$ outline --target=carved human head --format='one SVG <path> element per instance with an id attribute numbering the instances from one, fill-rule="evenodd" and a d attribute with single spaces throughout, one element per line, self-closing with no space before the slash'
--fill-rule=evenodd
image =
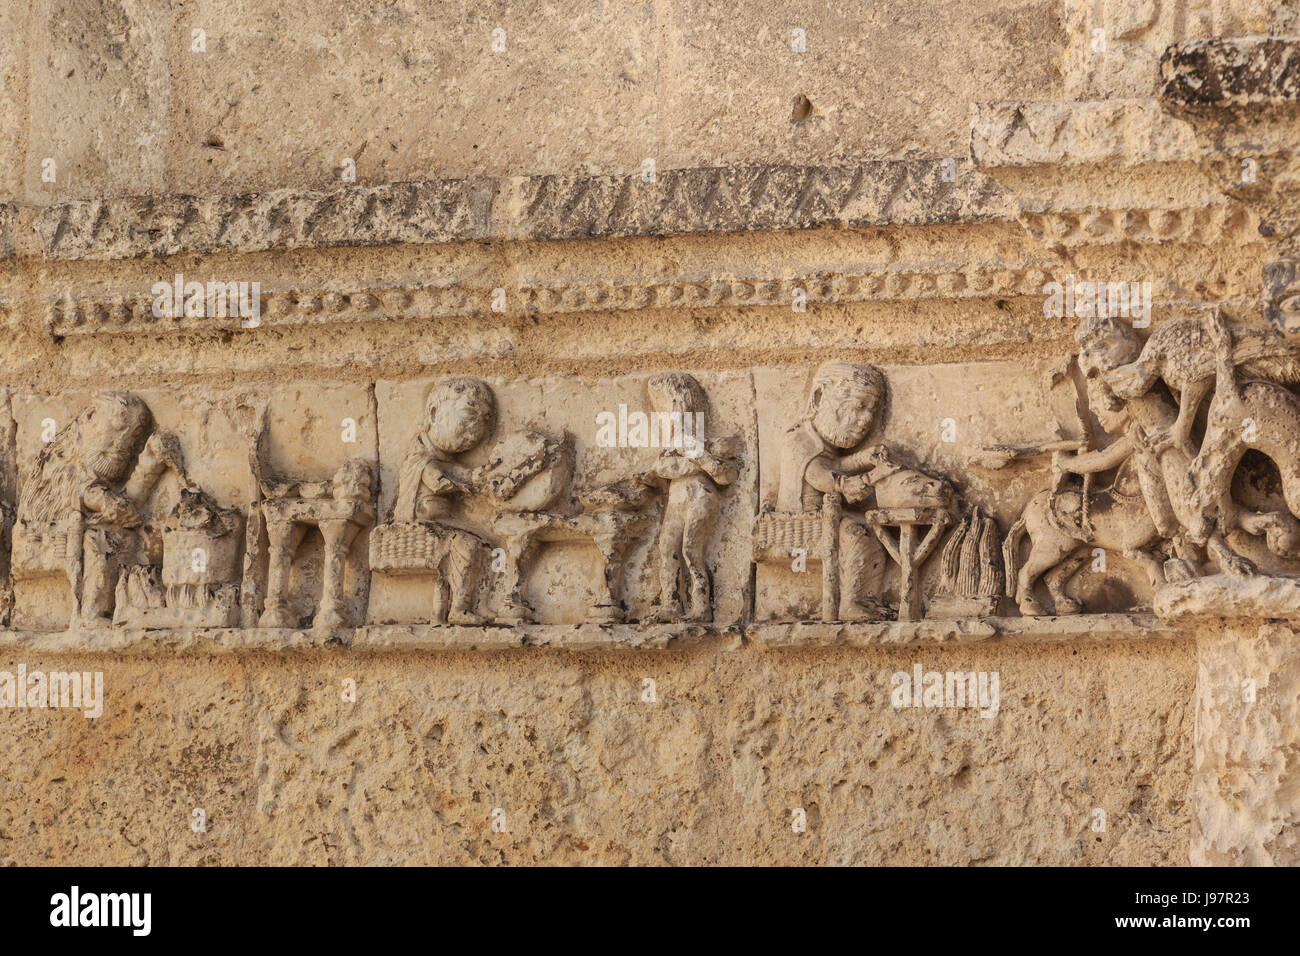
<path id="1" fill-rule="evenodd" d="M 434 445 L 445 453 L 456 454 L 474 448 L 485 439 L 493 427 L 496 411 L 495 397 L 490 387 L 483 381 L 472 377 L 458 376 L 440 380 L 430 392 L 427 403 L 427 434 Z"/>
<path id="2" fill-rule="evenodd" d="M 1085 377 L 1091 379 L 1134 361 L 1141 352 L 1141 342 L 1136 332 L 1129 325 L 1109 317 L 1090 317 L 1083 320 L 1076 330 L 1075 338 L 1079 347 L 1078 364 Z"/>
<path id="3" fill-rule="evenodd" d="M 817 433 L 834 447 L 842 449 L 853 448 L 865 439 L 876 423 L 885 395 L 886 386 L 883 374 L 872 366 L 832 360 L 820 366 L 815 374 L 811 390 L 808 417 Z"/>
<path id="4" fill-rule="evenodd" d="M 647 392 L 652 409 L 659 412 L 686 414 L 703 413 L 707 412 L 707 396 L 702 386 L 692 375 L 679 372 L 669 372 L 652 377 L 647 383 Z"/>
<path id="5" fill-rule="evenodd" d="M 80 443 L 78 454 L 97 479 L 113 483 L 125 480 L 132 464 L 144 446 L 153 428 L 152 415 L 147 405 L 135 395 L 122 391 L 105 391 L 96 394 L 76 420 L 76 435 Z"/>
<path id="6" fill-rule="evenodd" d="M 1278 333 L 1293 334 L 1300 331 L 1300 259 L 1280 259 L 1268 263 L 1264 268 L 1264 284 L 1265 316 Z"/>

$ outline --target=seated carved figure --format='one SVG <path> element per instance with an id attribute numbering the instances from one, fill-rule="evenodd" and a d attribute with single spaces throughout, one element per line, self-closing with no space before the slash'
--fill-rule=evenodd
<path id="1" fill-rule="evenodd" d="M 371 566 L 374 571 L 394 573 L 439 573 L 438 600 L 433 617 L 454 624 L 474 625 L 485 621 L 476 609 L 487 542 L 477 534 L 454 523 L 453 499 L 459 495 L 477 492 L 482 488 L 486 469 L 469 469 L 458 462 L 456 457 L 481 445 L 494 425 L 496 414 L 495 398 L 487 383 L 468 377 L 454 377 L 437 382 L 427 398 L 425 419 L 400 467 L 396 500 L 389 521 L 374 530 L 371 540 Z M 450 591 L 450 608 L 445 599 Z"/>
<path id="2" fill-rule="evenodd" d="M 469 495 L 483 495 L 500 513 L 529 512 L 548 507 L 567 490 L 572 468 L 572 444 L 567 438 L 552 438 L 528 430 L 509 435 L 493 448 L 491 460 L 475 469 L 461 464 L 458 457 L 482 445 L 496 422 L 496 399 L 490 387 L 479 379 L 461 376 L 442 380 L 435 385 L 427 398 L 425 419 L 399 469 L 397 495 L 389 520 L 374 530 L 371 540 L 371 569 L 388 574 L 438 574 L 437 597 L 432 616 L 433 622 L 475 626 L 487 621 L 477 608 L 489 544 L 479 533 L 461 523 L 456 516 L 456 498 Z"/>
<path id="3" fill-rule="evenodd" d="M 66 573 L 74 597 L 74 625 L 98 626 L 111 622 L 118 576 L 124 567 L 140 563 L 150 549 L 139 510 L 163 473 L 179 461 L 178 445 L 170 434 L 155 431 L 151 413 L 143 401 L 128 392 L 101 392 L 51 441 L 45 444 L 23 474 L 13 537 L 13 572 L 16 578 L 54 572 Z"/>
<path id="4" fill-rule="evenodd" d="M 805 417 L 786 433 L 782 447 L 776 512 L 761 513 L 756 529 L 755 558 L 788 558 L 791 548 L 801 548 L 823 561 L 823 615 L 826 619 L 881 618 L 889 615 L 881 599 L 885 558 L 881 545 L 861 520 L 839 513 L 844 502 L 859 503 L 871 496 L 871 483 L 864 473 L 881 464 L 881 447 L 858 448 L 873 429 L 885 397 L 885 379 L 874 367 L 832 360 L 816 371 Z M 841 575 L 844 582 L 843 601 L 837 592 Z"/>

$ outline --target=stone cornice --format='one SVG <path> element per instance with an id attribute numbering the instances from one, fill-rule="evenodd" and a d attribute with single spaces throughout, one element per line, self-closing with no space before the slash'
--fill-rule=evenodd
<path id="1" fill-rule="evenodd" d="M 927 225 L 1009 219 L 1012 211 L 998 186 L 968 166 L 940 161 L 881 161 L 841 167 L 765 166 L 666 170 L 647 183 L 641 176 L 484 178 L 344 187 L 329 192 L 285 190 L 235 197 L 169 196 L 80 201 L 40 207 L 11 204 L 0 208 L 0 254 L 32 255 L 53 260 L 105 260 L 190 253 L 467 241 L 491 239 L 542 240 L 605 238 L 893 225 Z M 35 237 L 30 250 L 24 238 Z"/>
<path id="2" fill-rule="evenodd" d="M 563 625 L 539 624 L 496 626 L 369 625 L 327 630 L 260 628 L 188 629 L 92 628 L 62 632 L 40 632 L 0 629 L 0 647 L 44 654 L 155 654 L 167 652 L 242 653 L 325 650 L 337 652 L 481 652 L 547 648 L 573 651 L 736 650 L 744 641 L 768 649 L 838 646 L 844 647 L 965 645 L 989 642 L 1028 643 L 1141 641 L 1177 638 L 1183 636 L 1146 610 L 1056 617 L 926 618 L 916 621 L 836 623 L 809 622 L 791 623 L 759 622 L 730 625 L 669 624 Z"/>
<path id="3" fill-rule="evenodd" d="M 808 304 L 929 299 L 993 299 L 1020 295 L 1041 296 L 1043 284 L 1052 278 L 1053 263 L 1044 260 L 1011 264 L 973 263 L 948 269 L 888 268 L 867 272 L 828 269 L 809 274 L 762 276 L 681 276 L 641 282 L 579 281 L 504 286 L 506 314 L 548 315 L 594 311 L 624 311 L 657 308 L 734 308 L 756 306 L 791 306 L 800 291 Z M 396 287 L 268 289 L 262 293 L 262 326 L 275 327 L 405 319 L 419 320 L 492 315 L 493 287 L 459 282 Z M 240 318 L 154 317 L 149 295 L 129 297 L 69 297 L 47 303 L 44 328 L 51 336 L 122 334 L 174 331 L 215 333 L 240 328 Z"/>
<path id="4" fill-rule="evenodd" d="M 976 166 L 983 168 L 1111 163 L 1126 165 L 1139 163 L 1193 161 L 1202 153 L 1190 126 L 1164 113 L 1157 99 L 1078 102 L 1044 101 L 1005 101 L 976 104 L 971 133 L 971 154 Z"/>

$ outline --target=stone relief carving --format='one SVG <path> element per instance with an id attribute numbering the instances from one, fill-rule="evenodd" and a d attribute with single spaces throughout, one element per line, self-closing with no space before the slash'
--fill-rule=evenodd
<path id="1" fill-rule="evenodd" d="M 428 394 L 423 421 L 398 473 L 396 497 L 390 515 L 370 536 L 370 565 L 374 574 L 431 578 L 436 581 L 427 623 L 463 625 L 530 623 L 537 613 L 525 594 L 525 581 L 547 545 L 570 543 L 595 546 L 601 568 L 591 582 L 593 597 L 584 617 L 594 623 L 617 623 L 627 615 L 625 559 L 630 548 L 657 538 L 658 584 L 647 622 L 708 622 L 714 613 L 707 549 L 714 535 L 720 494 L 737 479 L 740 442 L 732 436 L 709 437 L 693 430 L 682 447 L 663 447 L 651 464 L 630 466 L 614 479 L 578 485 L 574 436 L 567 431 L 552 435 L 533 429 L 513 429 L 489 446 L 488 439 L 499 418 L 496 397 L 488 383 L 468 376 L 437 381 Z M 686 373 L 672 372 L 653 376 L 645 385 L 650 407 L 680 423 L 686 416 L 707 416 L 708 398 L 699 381 Z M 461 456 L 488 448 L 481 464 L 467 465 Z M 488 591 L 496 594 L 496 611 L 484 610 Z"/>
<path id="2" fill-rule="evenodd" d="M 780 450 L 780 471 L 776 504 L 758 514 L 754 536 L 754 558 L 757 562 L 812 558 L 822 563 L 822 620 L 912 620 L 922 615 L 918 572 L 953 519 L 956 506 L 954 488 L 946 481 L 905 465 L 897 452 L 884 445 L 865 442 L 882 416 L 887 397 L 886 377 L 872 366 L 835 361 L 822 365 L 814 375 L 805 416 L 785 433 Z M 887 556 L 899 567 L 900 599 L 897 609 L 886 604 L 883 595 Z"/>
<path id="3" fill-rule="evenodd" d="M 265 589 L 257 588 L 265 602 L 257 623 L 263 628 L 292 628 L 300 626 L 289 601 L 293 561 L 311 529 L 318 529 L 323 544 L 318 603 L 310 625 L 317 628 L 335 628 L 349 625 L 344 602 L 344 582 L 353 540 L 375 522 L 375 478 L 371 462 L 361 457 L 349 460 L 328 480 L 313 480 L 282 476 L 271 469 L 266 447 L 268 431 L 265 417 L 249 458 L 259 497 L 250 517 L 261 528 L 267 542 Z M 253 564 L 246 561 L 246 571 L 252 570 Z"/>
<path id="4" fill-rule="evenodd" d="M 428 398 L 425 420 L 401 465 L 396 502 L 388 519 L 373 530 L 370 540 L 371 573 L 409 574 L 431 572 L 438 576 L 430 620 L 458 624 L 483 623 L 477 606 L 488 542 L 472 531 L 456 525 L 451 513 L 453 497 L 478 491 L 487 479 L 483 469 L 468 469 L 458 464 L 455 457 L 481 444 L 493 426 L 496 413 L 495 398 L 486 384 L 473 378 L 454 378 L 438 383 Z"/>
<path id="5" fill-rule="evenodd" d="M 765 505 L 729 507 L 751 459 L 744 439 L 714 417 L 702 379 L 682 371 L 652 373 L 610 394 L 644 404 L 656 417 L 701 425 L 642 452 L 583 445 L 582 383 L 567 384 L 569 399 L 541 409 L 540 427 L 502 413 L 497 387 L 460 374 L 431 382 L 415 413 L 385 414 L 385 430 L 410 429 L 404 450 L 336 459 L 328 478 L 288 475 L 272 464 L 266 401 L 246 432 L 249 500 L 201 486 L 188 472 L 182 447 L 195 454 L 203 444 L 159 427 L 145 399 L 124 390 L 94 393 L 48 441 L 28 440 L 0 504 L 10 541 L 5 556 L 15 596 L 37 581 L 67 594 L 72 628 L 251 628 L 343 630 L 398 620 L 367 599 L 372 581 L 409 582 L 419 608 L 410 624 L 470 628 L 557 621 L 552 605 L 586 588 L 577 620 L 599 625 L 707 625 L 715 619 L 720 544 L 742 531 L 754 566 L 819 571 L 819 606 L 769 613 L 764 619 L 888 623 L 934 618 L 994 618 L 1004 613 L 1003 597 L 1024 618 L 1106 611 L 1078 594 L 1081 571 L 1105 554 L 1124 561 L 1114 574 L 1146 589 L 1127 606 L 1204 607 L 1210 593 L 1221 613 L 1256 612 L 1264 600 L 1278 617 L 1300 614 L 1300 374 L 1300 357 L 1284 336 L 1295 304 L 1294 264 L 1270 266 L 1265 325 L 1229 324 L 1217 309 L 1163 323 L 1146 336 L 1117 318 L 1084 318 L 1075 331 L 1076 350 L 1049 376 L 1050 389 L 1073 393 L 1074 419 L 1044 441 L 986 446 L 945 459 L 884 427 L 896 387 L 874 366 L 834 359 L 813 370 L 802 405 L 767 432 L 774 483 Z M 380 474 L 385 456 L 393 470 L 380 521 Z M 528 584 L 558 560 L 565 570 L 548 585 Z M 20 603 L 6 591 L 4 613 Z"/>
<path id="6" fill-rule="evenodd" d="M 1033 591 L 1041 576 L 1058 614 L 1078 613 L 1082 608 L 1065 590 L 1093 547 L 1124 554 L 1149 574 L 1158 606 L 1164 589 L 1196 590 L 1198 580 L 1212 575 L 1239 581 L 1263 574 L 1245 551 L 1259 551 L 1249 539 L 1260 539 L 1266 554 L 1289 560 L 1300 556 L 1300 484 L 1295 444 L 1300 435 L 1300 401 L 1288 387 L 1300 381 L 1300 367 L 1293 349 L 1270 330 L 1244 327 L 1230 330 L 1216 309 L 1202 318 L 1174 320 L 1158 328 L 1143 342 L 1129 325 L 1111 318 L 1084 319 L 1076 332 L 1078 368 L 1084 380 L 1087 404 L 1111 441 L 1102 448 L 1053 448 L 1053 486 L 1035 495 L 1004 541 L 1008 591 L 1026 616 L 1048 613 Z M 1271 502 L 1242 503 L 1234 483 L 1247 455 L 1255 453 L 1250 468 L 1274 489 Z M 1019 544 L 1026 534 L 1032 543 L 1028 557 L 1019 562 Z M 1092 489 L 1090 478 L 1103 474 L 1113 475 L 1104 488 Z M 1214 586 L 1221 602 L 1233 587 L 1220 581 Z"/>
<path id="7" fill-rule="evenodd" d="M 127 391 L 100 392 L 26 464 L 21 482 L 12 539 L 11 573 L 15 582 L 50 576 L 64 580 L 72 603 L 72 626 L 104 626 L 111 622 L 161 626 L 221 626 L 231 623 L 221 614 L 189 613 L 205 609 L 233 609 L 233 594 L 228 589 L 235 560 L 226 541 L 237 539 L 235 514 L 217 507 L 187 476 L 177 437 L 156 427 L 146 402 Z M 177 477 L 181 496 L 165 516 L 148 505 L 162 477 L 169 472 Z"/>
<path id="8" fill-rule="evenodd" d="M 680 619 L 700 623 L 712 620 L 712 581 L 708 570 L 706 550 L 719 514 L 718 496 L 739 476 L 740 443 L 733 435 L 714 440 L 694 433 L 684 449 L 671 445 L 663 450 L 651 473 L 642 479 L 646 484 L 662 484 L 664 496 L 663 517 L 659 538 L 660 590 L 654 618 L 665 623 Z M 695 415 L 701 423 L 709 420 L 707 396 L 697 379 L 683 373 L 667 373 L 651 379 L 647 386 L 651 406 L 655 411 L 684 421 Z"/>

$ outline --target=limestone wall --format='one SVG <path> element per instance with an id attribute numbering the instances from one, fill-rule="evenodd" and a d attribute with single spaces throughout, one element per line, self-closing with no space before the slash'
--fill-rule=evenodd
<path id="1" fill-rule="evenodd" d="M 0 705 L 7 673 L 103 673 L 103 709 L 0 706 L 0 860 L 19 864 L 486 863 L 1175 864 L 1296 862 L 1294 770 L 1296 556 L 1279 467 L 1255 453 L 1227 475 L 1242 509 L 1277 515 L 1275 536 L 1221 522 L 1230 552 L 1197 552 L 1193 580 L 1179 583 L 1167 562 L 1206 510 L 1177 499 L 1180 530 L 1121 545 L 1080 534 L 1068 601 L 1036 584 L 1037 615 L 1006 588 L 1002 541 L 1040 493 L 1107 490 L 1085 522 L 1126 533 L 1148 517 L 1143 488 L 1113 473 L 1056 480 L 1045 444 L 1070 440 L 1104 451 L 1123 437 L 1088 405 L 1079 314 L 1046 314 L 1051 284 L 1144 283 L 1147 311 L 1122 317 L 1138 348 L 1163 326 L 1203 330 L 1181 355 L 1208 356 L 1211 315 L 1241 344 L 1277 332 L 1276 362 L 1290 354 L 1296 273 L 1263 268 L 1295 257 L 1295 46 L 1205 47 L 1203 40 L 1300 33 L 1300 13 L 1290 2 L 770 3 L 291 3 L 39 0 L 0 11 L 0 505 L 3 512 Z M 865 616 L 853 613 L 857 546 L 822 536 L 820 491 L 807 512 L 807 538 L 766 549 L 764 523 L 788 512 L 792 429 L 809 419 L 827 362 L 878 369 L 886 388 L 867 401 L 871 429 L 822 453 L 837 462 L 882 445 L 887 462 L 837 468 L 871 489 L 841 502 L 869 548 Z M 600 415 L 648 411 L 681 372 L 707 397 L 708 476 L 664 478 L 663 449 L 601 439 Z M 883 500 L 901 467 L 919 538 L 936 528 L 909 621 L 905 577 L 876 538 L 903 535 Z M 899 706 L 897 674 L 994 675 L 994 706 Z M 254 313 L 212 315 L 207 283 L 257 283 Z M 486 393 L 485 434 L 456 448 L 441 427 L 473 429 L 447 409 Z M 679 519 L 698 543 L 708 587 L 700 613 L 684 548 L 664 544 Z M 986 549 L 947 547 L 973 515 L 992 522 Z M 1222 78 L 1222 102 L 1189 103 L 1182 80 Z M 428 551 L 404 565 L 376 542 L 400 532 Z M 1232 556 L 1248 558 L 1268 593 L 1242 593 Z M 998 583 L 996 593 L 952 590 L 960 569 Z M 950 503 L 925 512 L 924 479 L 946 483 Z M 681 559 L 689 571 L 665 587 L 665 562 Z"/>

